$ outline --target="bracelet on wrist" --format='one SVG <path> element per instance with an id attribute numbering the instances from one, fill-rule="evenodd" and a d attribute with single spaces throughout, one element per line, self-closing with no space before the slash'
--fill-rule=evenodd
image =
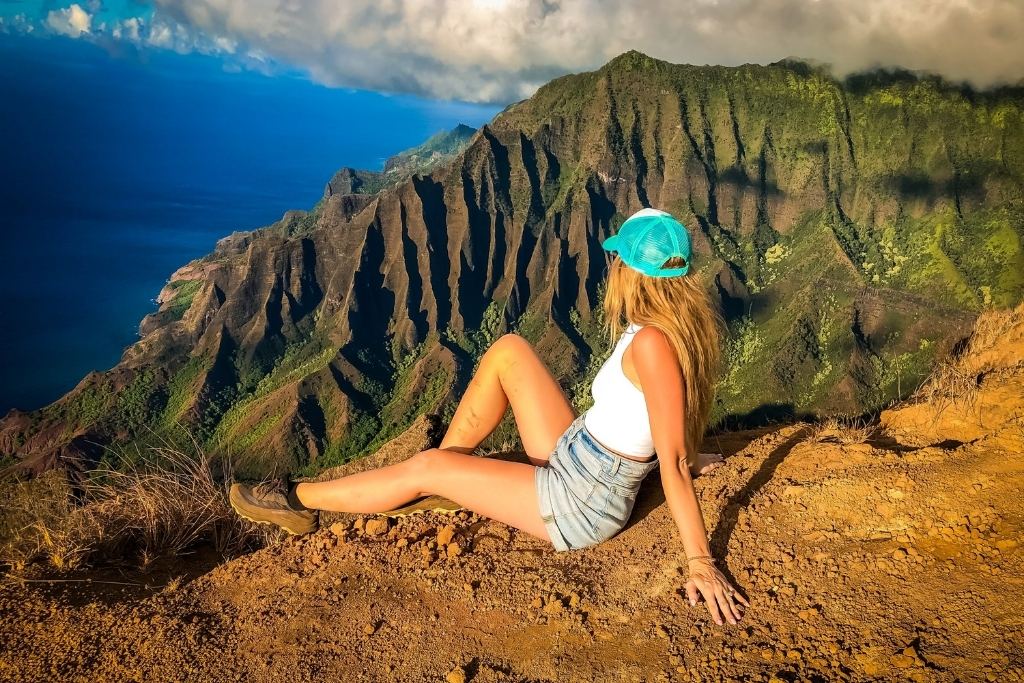
<path id="1" fill-rule="evenodd" d="M 687 557 L 687 563 L 688 563 L 694 560 L 709 560 L 713 565 L 715 562 L 715 558 L 710 555 L 697 555 L 699 556 Z"/>

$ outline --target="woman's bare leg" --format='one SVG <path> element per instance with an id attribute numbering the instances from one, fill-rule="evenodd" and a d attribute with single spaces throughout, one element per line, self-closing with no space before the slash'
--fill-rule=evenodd
<path id="1" fill-rule="evenodd" d="M 535 465 L 492 459 L 436 448 L 422 451 L 405 461 L 386 467 L 365 471 L 326 482 L 308 482 L 297 484 L 296 495 L 305 507 L 342 512 L 369 513 L 390 510 L 424 495 L 433 494 L 444 496 L 477 513 L 517 528 L 550 542 L 550 538 L 541 519 L 535 484 Z"/>
<path id="2" fill-rule="evenodd" d="M 486 350 L 438 448 L 422 451 L 404 462 L 324 482 L 298 484 L 295 495 L 308 508 L 349 512 L 379 512 L 393 509 L 424 495 L 435 494 L 444 496 L 475 512 L 523 530 L 542 539 L 551 541 L 540 516 L 535 484 L 535 465 L 545 465 L 558 440 L 576 416 L 564 392 L 528 341 L 516 334 L 504 334 Z M 529 460 L 534 465 L 476 457 L 469 454 L 498 426 L 510 404 Z"/>
<path id="3" fill-rule="evenodd" d="M 524 448 L 531 463 L 545 464 L 558 439 L 576 417 L 574 409 L 550 371 L 527 340 L 515 333 L 502 336 L 491 345 L 482 357 L 478 368 L 459 404 L 439 448 L 470 454 L 498 425 L 511 405 Z"/>

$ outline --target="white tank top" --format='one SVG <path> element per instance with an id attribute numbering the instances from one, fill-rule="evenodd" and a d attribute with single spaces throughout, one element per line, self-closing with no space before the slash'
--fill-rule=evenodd
<path id="1" fill-rule="evenodd" d="M 584 426 L 597 441 L 613 450 L 626 455 L 641 458 L 649 457 L 655 452 L 644 393 L 623 374 L 621 359 L 634 334 L 643 327 L 630 322 L 609 357 L 600 368 L 592 384 L 593 405 L 584 416 Z"/>

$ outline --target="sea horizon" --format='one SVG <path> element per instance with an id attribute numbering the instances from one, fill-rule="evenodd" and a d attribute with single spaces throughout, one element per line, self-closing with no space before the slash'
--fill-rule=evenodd
<path id="1" fill-rule="evenodd" d="M 233 232 L 257 229 L 277 221 L 287 210 L 309 210 L 334 172 L 343 165 L 379 171 L 387 158 L 461 122 L 478 128 L 502 108 L 317 85 L 301 75 L 271 77 L 250 71 L 232 72 L 211 56 L 165 52 L 137 56 L 109 53 L 100 45 L 57 36 L 45 38 L 0 34 L 0 56 L 9 67 L 0 77 L 0 112 L 6 137 L 2 190 L 2 231 L 7 263 L 0 276 L 0 295 L 7 334 L 0 337 L 0 412 L 41 408 L 73 388 L 87 372 L 108 370 L 137 338 L 140 320 L 155 309 L 155 297 L 175 269 L 212 251 L 217 240 Z"/>

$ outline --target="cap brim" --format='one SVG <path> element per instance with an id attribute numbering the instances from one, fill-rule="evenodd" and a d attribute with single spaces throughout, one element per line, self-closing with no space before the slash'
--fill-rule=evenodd
<path id="1" fill-rule="evenodd" d="M 618 251 L 620 246 L 619 242 L 620 242 L 618 235 L 612 235 L 605 239 L 602 244 L 602 248 L 607 251 Z"/>

